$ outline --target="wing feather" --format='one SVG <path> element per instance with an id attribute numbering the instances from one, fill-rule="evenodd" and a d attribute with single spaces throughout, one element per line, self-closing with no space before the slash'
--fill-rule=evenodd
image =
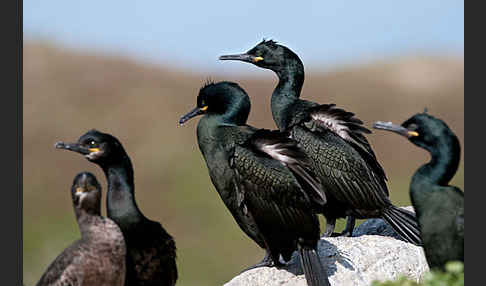
<path id="1" fill-rule="evenodd" d="M 313 172 L 308 157 L 298 145 L 296 141 L 290 138 L 290 134 L 285 132 L 265 130 L 263 129 L 258 131 L 252 136 L 247 144 L 248 147 L 254 150 L 258 153 L 264 154 L 276 160 L 288 168 L 293 174 L 308 196 L 317 204 L 323 206 L 327 200 L 320 181 L 318 177 Z"/>

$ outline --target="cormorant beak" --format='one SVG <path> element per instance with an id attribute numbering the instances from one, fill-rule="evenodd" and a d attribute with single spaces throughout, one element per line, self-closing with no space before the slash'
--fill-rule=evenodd
<path id="1" fill-rule="evenodd" d="M 61 141 L 57 142 L 56 141 L 55 148 L 59 149 L 63 149 L 73 151 L 79 153 L 83 155 L 87 155 L 93 152 L 100 151 L 98 150 L 94 150 L 98 148 L 91 148 L 94 149 L 92 150 L 89 148 L 84 147 L 77 143 L 65 143 Z"/>
<path id="2" fill-rule="evenodd" d="M 76 183 L 76 193 L 85 192 L 87 192 L 95 188 L 90 182 L 89 177 L 85 174 L 83 174 L 78 180 Z"/>
<path id="3" fill-rule="evenodd" d="M 201 108 L 199 107 L 197 107 L 192 110 L 180 118 L 179 123 L 181 125 L 182 125 L 186 122 L 192 118 L 205 113 L 207 109 L 207 106 L 205 106 Z"/>
<path id="4" fill-rule="evenodd" d="M 76 193 L 79 194 L 83 193 L 87 193 L 95 189 L 96 187 L 90 184 L 90 183 L 86 181 L 83 181 L 79 182 L 76 188 Z"/>
<path id="5" fill-rule="evenodd" d="M 373 124 L 373 128 L 378 129 L 390 131 L 397 133 L 405 137 L 409 138 L 418 136 L 419 134 L 418 132 L 409 130 L 403 126 L 394 124 L 390 122 L 389 122 L 378 121 Z"/>
<path id="6" fill-rule="evenodd" d="M 256 63 L 264 59 L 263 58 L 263 57 L 254 56 L 249 54 L 243 53 L 245 54 L 228 55 L 224 55 L 219 57 L 219 60 L 235 60 L 247 62 L 252 63 Z"/>

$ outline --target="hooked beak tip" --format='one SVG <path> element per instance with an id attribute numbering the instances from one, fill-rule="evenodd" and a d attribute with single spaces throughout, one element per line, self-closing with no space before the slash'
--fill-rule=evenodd
<path id="1" fill-rule="evenodd" d="M 413 137 L 418 135 L 418 133 L 414 131 L 411 131 L 400 125 L 394 124 L 391 122 L 378 121 L 373 124 L 373 128 L 388 131 L 394 132 L 408 138 Z"/>
<path id="2" fill-rule="evenodd" d="M 183 126 L 191 117 L 188 117 L 188 115 L 185 115 L 180 118 L 178 124 L 179 122 L 179 126 Z"/>
<path id="3" fill-rule="evenodd" d="M 190 120 L 190 119 L 199 115 L 200 115 L 204 114 L 205 110 L 206 109 L 203 109 L 196 107 L 188 113 L 181 117 L 179 121 L 179 123 L 181 126 L 186 122 Z"/>
<path id="4" fill-rule="evenodd" d="M 66 147 L 64 142 L 60 141 L 59 141 L 55 143 L 54 146 L 56 149 L 64 149 Z"/>

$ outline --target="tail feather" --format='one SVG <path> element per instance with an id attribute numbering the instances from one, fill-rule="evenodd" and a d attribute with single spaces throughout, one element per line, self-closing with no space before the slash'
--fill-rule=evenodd
<path id="1" fill-rule="evenodd" d="M 398 233 L 398 235 L 407 241 L 416 245 L 421 246 L 422 244 L 419 226 L 414 213 L 407 210 L 403 209 L 393 206 L 391 206 L 384 211 L 383 216 L 386 222 L 390 224 L 394 230 Z"/>
<path id="2" fill-rule="evenodd" d="M 328 279 L 327 270 L 326 266 L 321 262 L 319 257 L 315 249 L 310 248 L 303 246 L 299 247 L 299 251 L 302 265 L 307 283 L 310 286 L 330 286 L 330 283 Z"/>

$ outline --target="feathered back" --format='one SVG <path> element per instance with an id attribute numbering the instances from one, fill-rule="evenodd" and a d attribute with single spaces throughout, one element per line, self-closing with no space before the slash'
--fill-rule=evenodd
<path id="1" fill-rule="evenodd" d="M 280 162 L 287 167 L 292 172 L 299 183 L 307 192 L 306 192 L 313 200 L 313 201 L 322 206 L 326 203 L 327 199 L 322 189 L 321 183 L 317 176 L 311 171 L 308 156 L 298 146 L 298 144 L 295 140 L 291 139 L 287 132 L 281 132 L 277 130 L 270 130 L 260 129 L 249 139 L 249 145 L 258 152 L 263 153 L 272 158 Z"/>
<path id="2" fill-rule="evenodd" d="M 363 123 L 360 119 L 356 118 L 354 113 L 346 111 L 340 108 L 337 108 L 335 104 L 323 104 L 310 108 L 308 113 L 310 118 L 315 124 L 318 129 L 331 131 L 353 146 L 379 174 L 386 178 L 385 172 L 381 166 L 377 161 L 375 154 L 364 134 L 368 134 L 372 133 L 370 130 L 363 126 Z"/>

